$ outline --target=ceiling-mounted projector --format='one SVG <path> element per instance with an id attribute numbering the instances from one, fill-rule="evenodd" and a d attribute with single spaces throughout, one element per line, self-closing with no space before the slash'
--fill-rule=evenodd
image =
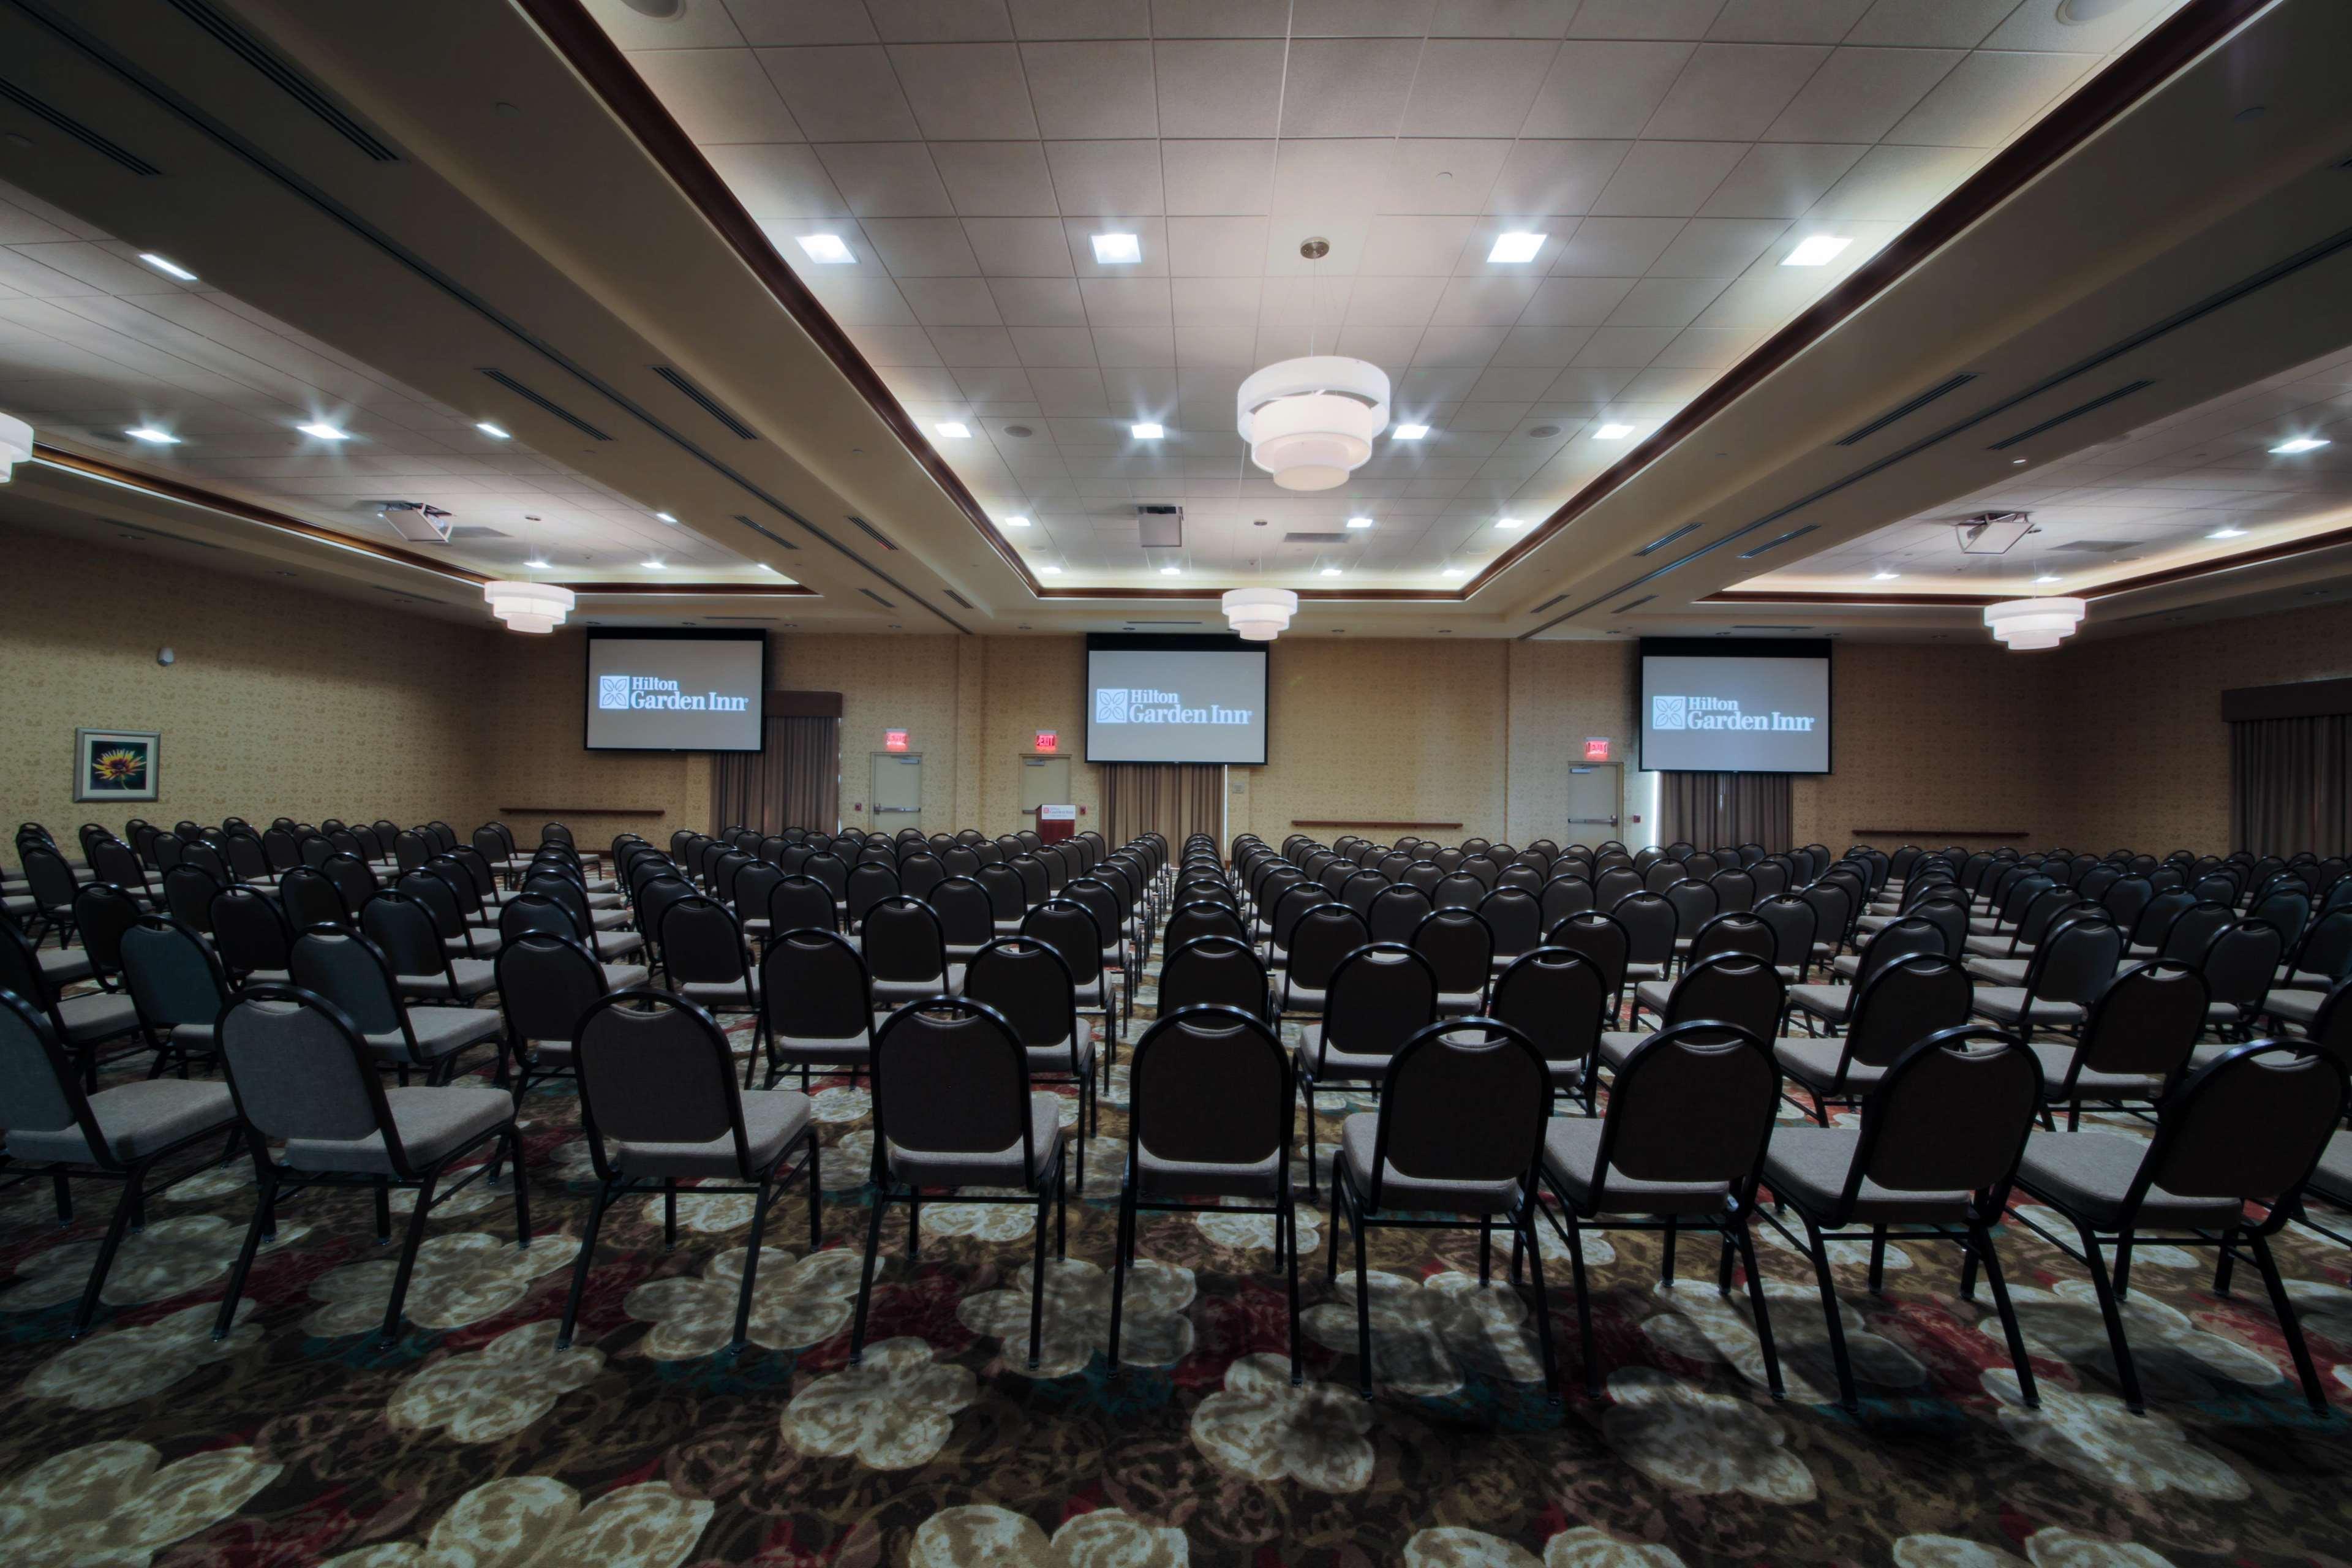
<path id="1" fill-rule="evenodd" d="M 2035 531 L 2028 513 L 2023 511 L 2003 511 L 1975 514 L 1954 524 L 1958 547 L 1963 552 L 1978 554 L 2004 554 L 2028 533 Z"/>
<path id="2" fill-rule="evenodd" d="M 1140 547 L 1147 549 L 1181 549 L 1183 508 L 1177 505 L 1144 504 L 1136 506 Z"/>
<path id="3" fill-rule="evenodd" d="M 377 517 L 387 523 L 404 541 L 437 544 L 448 542 L 451 513 L 421 502 L 394 500 L 374 502 Z"/>

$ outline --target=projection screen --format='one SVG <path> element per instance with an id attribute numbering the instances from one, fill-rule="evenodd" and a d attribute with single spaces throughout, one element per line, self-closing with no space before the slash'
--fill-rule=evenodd
<path id="1" fill-rule="evenodd" d="M 1644 639 L 1641 643 L 1640 753 L 1643 770 L 1822 773 L 1831 772 L 1831 644 L 1825 640 Z"/>
<path id="2" fill-rule="evenodd" d="M 1105 634 L 1088 637 L 1086 759 L 1090 763 L 1128 762 L 1264 764 L 1267 753 L 1267 657 L 1265 646 L 1232 637 Z"/>
<path id="3" fill-rule="evenodd" d="M 651 633 L 593 631 L 588 635 L 583 746 L 590 750 L 699 751 L 756 752 L 761 750 L 767 647 L 765 633 L 752 631 Z"/>

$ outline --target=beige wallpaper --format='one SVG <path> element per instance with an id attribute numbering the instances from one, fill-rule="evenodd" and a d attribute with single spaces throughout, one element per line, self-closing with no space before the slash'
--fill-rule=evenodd
<path id="1" fill-rule="evenodd" d="M 1592 641 L 1507 643 L 1510 710 L 1507 818 L 1502 838 L 1519 847 L 1542 837 L 1562 844 L 1605 836 L 1603 829 L 1569 826 L 1566 791 L 1569 768 L 1582 762 L 1587 738 L 1609 739 L 1612 755 L 1630 776 L 1635 762 L 1634 726 L 1638 689 L 1637 670 L 1631 638 Z M 1648 836 L 1650 827 L 1625 826 L 1618 835 L 1633 842 Z"/>
<path id="2" fill-rule="evenodd" d="M 567 822 L 583 847 L 605 844 L 622 831 L 635 831 L 665 847 L 670 833 L 681 826 L 709 830 L 711 759 L 705 753 L 589 752 L 583 747 L 586 669 L 584 632 L 575 625 L 544 637 L 495 634 L 492 689 L 496 700 L 483 710 L 489 730 L 482 762 L 488 811 L 503 818 L 524 844 L 536 843 L 541 823 L 555 817 Z"/>
<path id="3" fill-rule="evenodd" d="M 232 814 L 263 824 L 276 815 L 411 823 L 439 816 L 467 832 L 489 807 L 477 764 L 493 728 L 479 677 L 499 646 L 499 634 L 304 591 L 295 584 L 221 573 L 201 564 L 208 552 L 184 544 L 152 542 L 97 544 L 0 525 L 0 816 L 43 822 L 64 841 L 83 820 L 100 820 L 118 831 L 126 817 L 213 822 Z M 75 728 L 120 728 L 159 731 L 159 800 L 148 804 L 73 802 Z M 160 667 L 156 650 L 169 645 L 177 662 Z"/>

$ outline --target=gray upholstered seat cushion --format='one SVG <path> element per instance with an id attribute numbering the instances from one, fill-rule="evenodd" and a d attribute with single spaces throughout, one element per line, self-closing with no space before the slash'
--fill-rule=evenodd
<path id="1" fill-rule="evenodd" d="M 2121 1219 L 2121 1203 L 2150 1145 L 2147 1140 L 2104 1131 L 2087 1130 L 2070 1132 L 2034 1131 L 2029 1137 L 2018 1173 L 2019 1183 L 2044 1201 L 2102 1229 L 2114 1229 Z M 2243 1205 L 2234 1199 L 2180 1197 L 2151 1185 L 2134 1222 L 2137 1227 L 2220 1227 L 2237 1224 Z"/>
<path id="2" fill-rule="evenodd" d="M 645 984 L 649 977 L 649 970 L 646 965 L 607 963 L 600 965 L 604 984 L 608 991 L 620 990 Z"/>
<path id="3" fill-rule="evenodd" d="M 2352 1207 L 2352 1133 L 2338 1131 L 2332 1136 L 2308 1184 L 2313 1192 L 2338 1206 Z"/>
<path id="4" fill-rule="evenodd" d="M 1521 1186 L 1519 1181 L 1466 1182 L 1419 1178 L 1402 1172 L 1391 1159 L 1383 1170 L 1378 1203 L 1381 1212 L 1427 1211 L 1446 1213 L 1506 1214 L 1515 1209 L 1520 1201 Z M 1371 1177 L 1379 1117 L 1377 1112 L 1360 1112 L 1348 1116 L 1342 1123 L 1341 1159 L 1359 1196 L 1369 1205 L 1373 1200 Z"/>
<path id="5" fill-rule="evenodd" d="M 2163 1080 L 2158 1077 L 2099 1072 L 2085 1069 L 2075 1081 L 2072 1098 L 2088 1100 L 2153 1100 L 2163 1088 Z M 2041 1064 L 2046 1098 L 2054 1102 L 2065 1102 L 2064 1087 L 2068 1071 L 2077 1052 L 2072 1045 L 2061 1042 L 2034 1043 L 2030 1047 Z"/>
<path id="6" fill-rule="evenodd" d="M 963 988 L 966 965 L 950 963 L 943 973 L 925 980 L 887 980 L 877 978 L 871 982 L 873 998 L 877 1007 L 893 1007 L 942 994 L 958 994 Z"/>
<path id="7" fill-rule="evenodd" d="M 1454 1016 L 1469 1015 L 1482 1010 L 1485 1005 L 1485 994 L 1484 991 L 1441 991 L 1437 997 L 1437 1007 L 1441 1016 Z"/>
<path id="8" fill-rule="evenodd" d="M 2000 1023 L 2016 1025 L 2026 1021 L 2027 995 L 2022 986 L 1997 986 L 1977 989 L 1972 1004 L 1973 1013 Z M 2082 1024 L 2086 1012 L 2079 1004 L 2042 999 L 2032 1001 L 2030 1023 L 2036 1026 L 2073 1026 Z"/>
<path id="9" fill-rule="evenodd" d="M 1597 1118 L 1555 1117 L 1547 1123 L 1543 1158 L 1546 1173 L 1583 1214 L 1594 1213 L 1594 1175 L 1598 1165 L 1603 1120 Z M 1712 1214 L 1723 1208 L 1729 1192 L 1728 1184 L 1672 1184 L 1632 1180 L 1612 1168 L 1600 1194 L 1601 1213 L 1696 1215 Z"/>
<path id="10" fill-rule="evenodd" d="M 291 984 L 290 971 L 280 969 L 255 969 L 245 977 L 245 984 Z"/>
<path id="11" fill-rule="evenodd" d="M 625 959 L 642 952 L 646 945 L 644 936 L 635 931 L 600 931 L 595 936 L 594 950 L 597 957 L 604 961 Z"/>
<path id="12" fill-rule="evenodd" d="M 1763 1181 L 1776 1197 L 1786 1198 L 1818 1217 L 1835 1213 L 1861 1142 L 1859 1129 L 1794 1125 L 1775 1127 L 1768 1145 Z M 1898 1192 L 1865 1179 L 1857 1192 L 1854 1205 L 1847 1219 L 1874 1224 L 1958 1224 L 1965 1221 L 1970 1194 L 1964 1191 L 1925 1193 Z"/>
<path id="13" fill-rule="evenodd" d="M 1664 976 L 1665 965 L 1661 963 L 1628 963 L 1625 971 L 1625 978 L 1630 981 L 1662 980 Z"/>
<path id="14" fill-rule="evenodd" d="M 2290 989 L 2271 991 L 2264 1003 L 2264 1012 L 2279 1020 L 2307 1027 L 2315 1021 L 2318 1007 L 2325 1001 L 2326 993 L 2316 990 Z"/>
<path id="15" fill-rule="evenodd" d="M 1846 984 L 1808 984 L 1790 986 L 1788 995 L 1790 1005 L 1832 1022 L 1844 1020 L 1852 1003 L 1854 988 Z"/>
<path id="16" fill-rule="evenodd" d="M 1171 1200 L 1203 1196 L 1253 1198 L 1270 1202 L 1278 1196 L 1284 1163 L 1279 1151 L 1255 1163 L 1226 1163 L 1165 1160 L 1147 1149 L 1139 1151 L 1136 1167 L 1139 1194 L 1146 1200 Z"/>
<path id="17" fill-rule="evenodd" d="M 142 1159 L 182 1140 L 209 1131 L 226 1131 L 236 1119 L 231 1093 L 225 1082 L 163 1079 L 137 1080 L 104 1089 L 88 1100 L 106 1151 L 117 1163 Z M 31 1161 L 89 1162 L 93 1157 L 79 1124 L 47 1131 L 10 1130 L 6 1151 L 16 1158 Z"/>
<path id="18" fill-rule="evenodd" d="M 869 1030 L 850 1037 L 832 1037 L 777 1036 L 772 1038 L 772 1048 L 777 1060 L 785 1062 L 835 1063 L 854 1064 L 868 1061 L 872 1055 L 871 1034 Z"/>
<path id="19" fill-rule="evenodd" d="M 1644 980 L 1635 986 L 1635 998 L 1638 1005 L 1663 1016 L 1670 998 L 1672 987 L 1666 982 L 1656 980 Z"/>
<path id="20" fill-rule="evenodd" d="M 1319 1016 L 1324 1010 L 1326 991 L 1292 984 L 1286 976 L 1279 984 L 1278 994 L 1284 1014 L 1304 1014 Z"/>
<path id="21" fill-rule="evenodd" d="M 1070 1042 L 1066 1038 L 1047 1045 L 1033 1045 L 1026 1047 L 1028 1069 L 1033 1076 L 1040 1074 L 1068 1075 L 1074 1070 Z M 1082 1077 L 1092 1068 L 1096 1048 L 1092 1031 L 1083 1031 L 1076 1056 L 1076 1072 Z"/>
<path id="22" fill-rule="evenodd" d="M 87 948 L 76 947 L 66 949 L 43 949 L 38 952 L 37 960 L 41 972 L 52 987 L 61 986 L 90 978 L 93 970 Z"/>
<path id="23" fill-rule="evenodd" d="M 398 975 L 395 982 L 403 994 L 468 1003 L 496 988 L 494 963 L 487 959 L 455 958 L 448 962 L 449 974 Z"/>
<path id="24" fill-rule="evenodd" d="M 740 1169 L 732 1130 L 709 1142 L 688 1143 L 623 1142 L 618 1157 L 623 1170 L 632 1176 L 673 1178 L 701 1177 L 744 1180 L 773 1163 L 791 1142 L 807 1128 L 813 1117 L 813 1100 L 795 1090 L 742 1090 L 740 1100 L 750 1169 Z"/>
<path id="25" fill-rule="evenodd" d="M 995 1185 L 1035 1188 L 1051 1167 L 1059 1140 L 1070 1132 L 1060 1125 L 1061 1096 L 1050 1093 L 1032 1093 L 1030 1139 L 1034 1163 L 1025 1173 L 1022 1167 L 1022 1144 L 1016 1140 L 999 1151 L 968 1152 L 912 1151 L 892 1142 L 888 1147 L 889 1170 L 894 1181 L 926 1186 Z"/>
<path id="26" fill-rule="evenodd" d="M 1621 1068 L 1643 1042 L 1652 1037 L 1652 1032 L 1644 1030 L 1631 1031 L 1606 1030 L 1600 1037 L 1599 1051 L 1601 1060 L 1613 1069 Z"/>
<path id="27" fill-rule="evenodd" d="M 709 1009 L 744 1011 L 756 1008 L 759 994 L 758 976 L 755 971 L 737 980 L 685 982 L 676 986 L 677 994 Z"/>
<path id="28" fill-rule="evenodd" d="M 483 1086 L 394 1087 L 384 1091 L 394 1126 L 412 1170 L 436 1163 L 512 1118 L 513 1100 L 505 1090 Z M 348 1140 L 289 1140 L 283 1162 L 296 1170 L 392 1173 L 394 1169 L 381 1132 L 372 1132 L 362 1138 Z"/>
<path id="29" fill-rule="evenodd" d="M 1384 1083 L 1394 1057 L 1379 1053 L 1352 1053 L 1335 1048 L 1324 1049 L 1321 1045 L 1319 1025 L 1308 1025 L 1297 1055 L 1297 1071 L 1322 1084 L 1350 1083 Z"/>
<path id="30" fill-rule="evenodd" d="M 1833 975 L 1850 983 L 1859 976 L 1861 960 L 1859 954 L 1847 953 L 1836 955 L 1832 961 L 1831 969 Z"/>
<path id="31" fill-rule="evenodd" d="M 58 1012 L 67 1043 L 95 1043 L 133 1031 L 138 1026 L 136 1009 L 129 994 L 93 992 L 59 999 Z"/>
<path id="32" fill-rule="evenodd" d="M 1100 1010 L 1106 1007 L 1104 981 L 1099 977 L 1076 986 L 1074 994 L 1076 1006 L 1081 1010 Z M 961 980 L 955 983 L 956 988 L 961 989 Z"/>
<path id="33" fill-rule="evenodd" d="M 411 1031 L 415 1037 L 418 1054 L 425 1061 L 435 1060 L 482 1041 L 493 1038 L 500 1032 L 501 1017 L 496 1010 L 464 1007 L 417 1006 L 406 1010 Z M 404 1038 L 397 1030 L 365 1036 L 366 1043 L 379 1060 L 392 1062 L 411 1059 Z"/>
<path id="34" fill-rule="evenodd" d="M 1995 986 L 2021 988 L 2025 984 L 2032 960 L 2020 958 L 1991 958 L 1970 956 L 1964 963 L 1965 969 L 1976 982 Z"/>
<path id="35" fill-rule="evenodd" d="M 1773 1041 L 1774 1058 L 1784 1072 L 1810 1088 L 1827 1092 L 1860 1094 L 1875 1086 L 1883 1078 L 1886 1068 L 1860 1062 L 1849 1063 L 1843 1087 L 1838 1087 L 1837 1072 L 1846 1047 L 1845 1039 L 1783 1037 Z"/>
<path id="36" fill-rule="evenodd" d="M 2009 936 L 1969 935 L 1964 942 L 1964 952 L 1968 955 L 1995 959 L 2012 957 L 2018 949 Z"/>

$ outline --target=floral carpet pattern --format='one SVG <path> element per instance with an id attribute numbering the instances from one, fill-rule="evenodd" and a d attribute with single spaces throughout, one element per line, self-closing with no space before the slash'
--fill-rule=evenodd
<path id="1" fill-rule="evenodd" d="M 256 1191 L 247 1166 L 217 1165 L 155 1199 L 117 1261 L 89 1335 L 67 1333 L 111 1194 L 79 1185 L 75 1224 L 58 1228 L 46 1182 L 0 1192 L 0 1562 L 147 1568 L 667 1568 L 721 1563 L 782 1568 L 1179 1568 L 1185 1564 L 1579 1568 L 1833 1562 L 1916 1568 L 2148 1568 L 2352 1562 L 2352 1253 L 2298 1225 L 2278 1248 L 2339 1413 L 2311 1415 L 2252 1270 L 2230 1300 L 2210 1293 L 2210 1254 L 2141 1249 L 2126 1312 L 2151 1413 L 2127 1414 L 2083 1267 L 2015 1222 L 2000 1237 L 2042 1403 L 2024 1406 L 1988 1300 L 1961 1300 L 1950 1248 L 1923 1242 L 1891 1247 L 1884 1297 L 1866 1290 L 1866 1247 L 1839 1248 L 1840 1310 L 1864 1398 L 1859 1419 L 1838 1408 L 1826 1329 L 1807 1258 L 1759 1226 L 1759 1252 L 1790 1397 L 1771 1400 L 1745 1293 L 1716 1294 L 1711 1238 L 1684 1238 L 1676 1284 L 1660 1283 L 1661 1237 L 1591 1232 L 1586 1243 L 1604 1394 L 1586 1395 L 1564 1247 L 1544 1238 L 1563 1401 L 1545 1399 L 1532 1305 L 1502 1282 L 1479 1286 L 1475 1232 L 1374 1231 L 1368 1296 L 1377 1397 L 1356 1393 L 1356 1283 L 1322 1275 L 1331 1215 L 1301 1194 L 1303 1387 L 1290 1384 L 1288 1318 L 1271 1220 L 1245 1214 L 1145 1215 L 1116 1370 L 1108 1364 L 1110 1268 L 1128 1086 L 1121 1065 L 1070 1213 L 1068 1260 L 1047 1267 L 1041 1364 L 1026 1365 L 1034 1212 L 1018 1205 L 926 1202 L 919 1262 L 907 1262 L 903 1206 L 887 1225 L 864 1363 L 847 1363 L 873 1132 L 866 1091 L 835 1079 L 817 1097 L 827 1195 L 824 1245 L 812 1252 L 797 1188 L 772 1215 L 743 1352 L 726 1354 L 751 1215 L 748 1197 L 684 1193 L 677 1248 L 664 1250 L 658 1201 L 617 1205 L 608 1216 L 572 1350 L 553 1343 L 591 1177 L 570 1083 L 541 1084 L 523 1107 L 537 1240 L 517 1249 L 507 1188 L 478 1182 L 433 1217 L 396 1344 L 376 1342 L 393 1266 L 363 1195 L 315 1191 L 289 1201 L 226 1342 L 209 1331 Z M 1326 1097 L 1318 1132 L 1336 1136 L 1339 1097 Z M 1147 974 L 1129 1039 L 1150 1020 Z"/>

